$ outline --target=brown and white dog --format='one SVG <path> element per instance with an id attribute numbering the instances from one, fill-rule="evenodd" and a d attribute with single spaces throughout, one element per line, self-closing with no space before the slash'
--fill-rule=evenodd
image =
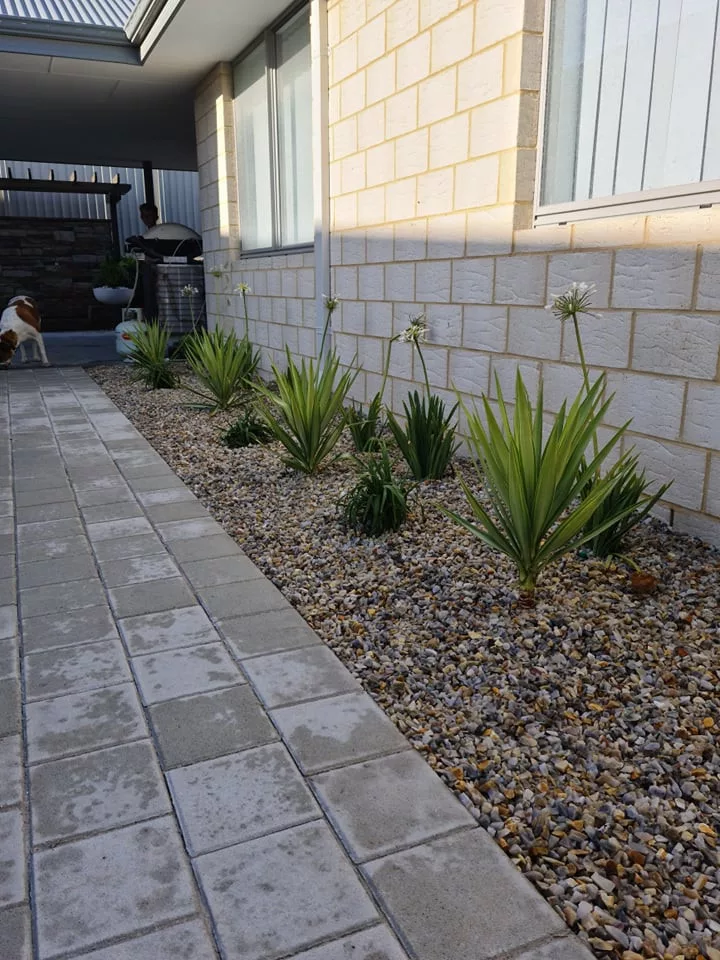
<path id="1" fill-rule="evenodd" d="M 31 340 L 35 358 L 41 360 L 44 365 L 49 365 L 40 328 L 41 324 L 40 316 L 35 302 L 31 297 L 19 296 L 11 299 L 0 317 L 0 366 L 8 366 L 11 362 L 16 349 L 20 348 L 21 362 L 27 362 L 25 351 L 25 341 Z"/>

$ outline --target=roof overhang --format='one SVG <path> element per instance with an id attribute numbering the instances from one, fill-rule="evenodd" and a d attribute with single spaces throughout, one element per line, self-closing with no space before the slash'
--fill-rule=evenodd
<path id="1" fill-rule="evenodd" d="M 290 0 L 139 0 L 124 29 L 0 16 L 0 138 L 2 159 L 137 166 L 150 159 L 159 168 L 192 170 L 197 168 L 193 104 L 195 88 L 217 63 L 232 59 L 289 5 Z"/>

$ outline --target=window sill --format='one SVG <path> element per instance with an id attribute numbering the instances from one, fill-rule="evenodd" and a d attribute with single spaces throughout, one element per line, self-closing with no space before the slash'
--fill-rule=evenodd
<path id="1" fill-rule="evenodd" d="M 560 225 L 585 220 L 636 214 L 658 213 L 674 209 L 700 207 L 707 207 L 720 203 L 720 179 L 703 183 L 620 195 L 613 197 L 542 206 L 536 208 L 534 215 L 534 227 L 551 224 Z"/>
<path id="2" fill-rule="evenodd" d="M 314 252 L 315 243 L 311 242 L 310 243 L 278 248 L 267 248 L 259 250 L 244 251 L 240 251 L 237 258 L 238 261 L 270 257 L 287 256 Z"/>

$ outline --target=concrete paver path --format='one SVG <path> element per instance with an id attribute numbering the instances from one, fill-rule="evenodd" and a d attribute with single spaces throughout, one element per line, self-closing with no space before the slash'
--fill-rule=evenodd
<path id="1" fill-rule="evenodd" d="M 356 681 L 82 369 L 9 372 L 0 376 L 0 898 L 0 959 L 19 960 L 83 957 L 92 960 L 361 960 L 476 960 L 513 957 L 522 960 L 589 960 L 590 955 L 409 745 Z"/>

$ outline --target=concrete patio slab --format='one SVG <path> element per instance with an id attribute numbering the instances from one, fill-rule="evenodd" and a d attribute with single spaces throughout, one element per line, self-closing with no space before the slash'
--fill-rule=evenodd
<path id="1" fill-rule="evenodd" d="M 171 806 L 152 744 L 146 740 L 105 749 L 66 759 L 39 764 L 31 768 L 30 779 L 34 843 L 38 845 L 87 833 L 98 832 L 156 817 L 171 812 Z"/>
<path id="2" fill-rule="evenodd" d="M 162 651 L 133 658 L 132 665 L 144 704 L 150 704 L 198 693 L 219 689 L 247 682 L 227 652 L 223 644 L 217 642 L 196 646 Z"/>
<path id="3" fill-rule="evenodd" d="M 358 682 L 83 371 L 54 369 L 0 375 L 0 420 L 10 424 L 0 439 L 0 960 L 440 960 L 588 960 L 589 955 L 359 686 Z"/>
<path id="4" fill-rule="evenodd" d="M 323 816 L 310 790 L 283 745 L 276 743 L 171 771 L 168 778 L 190 855 L 202 854 L 284 829 Z"/>
<path id="5" fill-rule="evenodd" d="M 39 956 L 43 960 L 65 952 L 95 945 L 112 938 L 141 931 L 158 922 L 187 917 L 198 911 L 193 882 L 172 817 L 166 817 L 145 824 L 126 827 L 36 853 L 34 859 Z"/>
<path id="6" fill-rule="evenodd" d="M 372 923 L 379 918 L 371 900 L 353 871 L 329 828 L 323 823 L 310 823 L 200 857 L 196 861 L 196 868 L 215 920 L 222 949 L 235 960 L 256 960 L 284 956 L 325 939 Z"/>

